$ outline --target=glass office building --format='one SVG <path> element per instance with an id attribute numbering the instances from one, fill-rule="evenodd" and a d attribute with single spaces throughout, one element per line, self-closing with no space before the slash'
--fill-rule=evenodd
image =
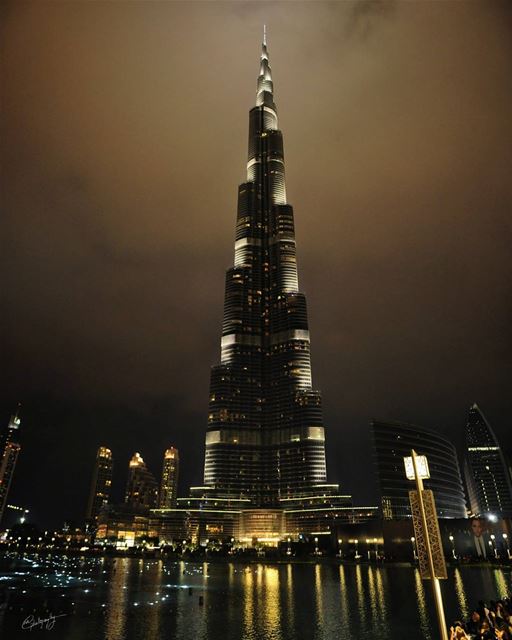
<path id="1" fill-rule="evenodd" d="M 455 448 L 445 437 L 434 431 L 414 425 L 398 422 L 389 422 L 373 421 L 371 425 L 378 481 L 380 489 L 383 518 L 389 520 L 403 519 L 411 517 L 408 491 L 415 488 L 414 483 L 406 479 L 404 465 L 404 456 L 410 456 L 412 448 L 419 454 L 427 456 L 430 473 L 430 479 L 424 481 L 425 488 L 433 490 L 439 518 L 467 518 L 465 495 Z"/>

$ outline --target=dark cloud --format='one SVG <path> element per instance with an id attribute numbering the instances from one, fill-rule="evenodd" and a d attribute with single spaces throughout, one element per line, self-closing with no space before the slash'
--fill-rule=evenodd
<path id="1" fill-rule="evenodd" d="M 129 454 L 140 449 L 158 473 L 162 449 L 170 442 L 182 449 L 184 487 L 201 479 L 209 368 L 218 359 L 224 273 L 232 260 L 237 184 L 244 180 L 248 110 L 254 98 L 262 24 L 267 23 L 280 120 L 285 138 L 288 197 L 295 207 L 301 285 L 309 299 L 315 384 L 323 391 L 328 429 L 329 471 L 362 501 L 374 498 L 370 472 L 352 462 L 369 456 L 368 421 L 373 417 L 404 419 L 441 429 L 459 443 L 468 404 L 478 401 L 504 439 L 510 413 L 511 335 L 510 275 L 511 239 L 509 168 L 512 164 L 511 9 L 507 3 L 253 2 L 140 3 L 3 3 L 1 15 L 2 248 L 0 255 L 2 285 L 3 421 L 19 399 L 24 403 L 24 445 L 12 497 L 55 519 L 62 511 L 81 516 L 95 447 L 102 442 L 114 448 L 119 492 Z M 36 464 L 41 481 L 34 488 L 32 470 Z M 78 484 L 75 495 L 69 487 L 70 476 Z"/>

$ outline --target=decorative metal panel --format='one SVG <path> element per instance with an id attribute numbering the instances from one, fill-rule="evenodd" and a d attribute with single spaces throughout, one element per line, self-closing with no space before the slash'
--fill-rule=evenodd
<path id="1" fill-rule="evenodd" d="M 419 565 L 420 572 L 422 579 L 430 579 L 431 577 L 428 558 L 426 536 L 428 536 L 433 559 L 435 577 L 441 579 L 447 579 L 447 571 L 435 505 L 434 496 L 432 490 L 423 490 L 422 495 L 426 518 L 427 526 L 427 532 L 424 532 L 422 521 L 418 491 L 412 489 L 409 493 Z"/>

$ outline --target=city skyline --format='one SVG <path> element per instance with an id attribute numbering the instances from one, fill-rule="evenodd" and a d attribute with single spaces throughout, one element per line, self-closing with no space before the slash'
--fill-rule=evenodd
<path id="1" fill-rule="evenodd" d="M 139 55 L 149 32 L 157 34 L 154 47 L 133 66 L 133 81 L 115 73 L 124 64 L 116 59 L 104 78 L 94 57 L 85 72 L 80 47 L 69 49 L 75 37 L 88 52 L 94 41 L 104 51 L 108 44 L 89 21 L 82 26 L 80 8 L 52 8 L 57 27 L 56 51 L 47 47 L 49 21 L 34 7 L 4 11 L 9 57 L 6 82 L 12 96 L 4 124 L 7 143 L 6 237 L 15 251 L 6 253 L 6 353 L 11 366 L 1 405 L 5 421 L 18 401 L 24 404 L 23 446 L 13 487 L 13 500 L 31 507 L 40 519 L 58 517 L 45 496 L 61 494 L 60 507 L 73 513 L 76 492 L 83 491 L 85 503 L 95 449 L 103 442 L 115 452 L 119 470 L 134 450 L 147 450 L 148 467 L 156 469 L 169 438 L 182 451 L 183 487 L 200 481 L 209 364 L 215 360 L 222 293 L 222 271 L 226 264 L 234 210 L 233 185 L 241 179 L 238 169 L 245 136 L 243 110 L 253 77 L 254 43 L 265 18 L 270 25 L 287 145 L 289 176 L 301 249 L 301 280 L 309 297 L 316 386 L 323 390 L 329 438 L 328 473 L 358 500 L 368 500 L 354 461 L 369 451 L 369 423 L 371 418 L 405 420 L 448 433 L 458 430 L 461 447 L 467 406 L 478 401 L 503 443 L 511 407 L 505 391 L 510 349 L 506 296 L 505 204 L 509 194 L 504 172 L 509 154 L 507 113 L 511 98 L 501 57 L 508 49 L 497 23 L 510 15 L 497 3 L 490 8 L 449 8 L 447 22 L 464 25 L 458 42 L 451 45 L 447 26 L 438 27 L 441 51 L 449 54 L 446 74 L 439 59 L 423 60 L 428 50 L 420 22 L 413 21 L 414 42 L 405 31 L 409 8 L 397 7 L 388 12 L 302 7 L 288 27 L 278 5 L 269 19 L 255 10 L 206 9 L 201 17 L 192 8 L 166 9 L 170 16 L 196 21 L 223 74 L 204 57 L 192 58 L 198 41 L 185 42 L 179 31 L 162 32 L 136 22 L 136 8 L 123 16 L 120 39 Z M 128 145 L 115 154 L 115 170 L 103 161 L 90 165 L 120 139 L 123 127 L 113 127 L 102 148 L 99 133 L 119 111 L 114 96 L 125 96 L 122 125 L 136 124 Z M 77 436 L 84 444 L 76 475 L 85 477 L 74 489 L 58 483 Z M 459 51 L 477 38 L 489 39 L 476 23 L 493 24 L 493 42 L 473 65 Z M 398 81 L 399 73 L 433 88 L 419 107 Z M 23 32 L 38 18 L 41 29 L 31 47 L 45 56 L 21 59 Z M 62 82 L 62 93 L 48 93 L 49 71 L 36 81 L 38 65 L 45 61 Z M 36 459 L 48 484 L 41 493 L 25 479 Z M 335 19 L 347 29 L 344 45 L 335 44 L 328 24 Z M 133 90 L 148 69 L 158 69 L 144 89 L 152 103 Z M 419 148 L 422 177 L 410 171 L 404 159 Z M 217 148 L 227 148 L 212 180 L 207 170 Z M 463 148 L 465 128 L 456 119 L 472 123 L 474 148 Z M 395 36 L 411 55 L 400 62 L 391 42 Z M 406 103 L 397 103 L 383 90 L 383 78 L 390 83 Z M 431 24 L 436 22 L 436 7 L 418 11 Z M 108 99 L 101 100 L 88 73 L 101 85 Z M 106 8 L 95 8 L 108 23 L 115 15 Z M 45 162 L 39 165 L 38 144 L 45 146 Z M 23 102 L 25 82 L 35 98 Z M 91 129 L 89 141 L 81 134 L 80 123 Z M 411 108 L 423 128 L 410 125 Z M 247 18 L 254 38 L 239 26 Z M 22 83 L 13 76 L 15 65 L 22 69 Z M 129 29 L 138 31 L 141 41 L 128 38 Z M 71 50 L 70 67 L 60 63 Z M 210 97 L 217 88 L 222 105 Z M 71 20 L 69 36 L 60 28 Z M 471 176 L 481 174 L 476 191 Z M 194 62 L 180 75 L 185 60 Z M 181 273 L 187 288 L 172 273 Z"/>

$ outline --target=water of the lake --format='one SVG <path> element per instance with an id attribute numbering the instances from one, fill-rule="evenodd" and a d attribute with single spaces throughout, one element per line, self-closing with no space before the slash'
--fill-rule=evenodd
<path id="1" fill-rule="evenodd" d="M 380 640 L 438 638 L 430 585 L 421 581 L 418 571 L 410 566 L 389 566 L 318 564 L 283 564 L 193 563 L 137 559 L 39 558 L 32 556 L 24 558 L 0 558 L 0 587 L 8 596 L 7 608 L 0 612 L 0 638 L 7 640 L 43 636 L 52 640 L 351 640 L 375 638 Z M 441 583 L 448 623 L 460 617 L 466 618 L 471 606 L 481 599 L 497 599 L 511 593 L 511 572 L 500 568 L 463 566 L 449 569 L 449 579 Z M 30 624 L 48 619 L 49 615 L 60 616 L 39 624 Z"/>

